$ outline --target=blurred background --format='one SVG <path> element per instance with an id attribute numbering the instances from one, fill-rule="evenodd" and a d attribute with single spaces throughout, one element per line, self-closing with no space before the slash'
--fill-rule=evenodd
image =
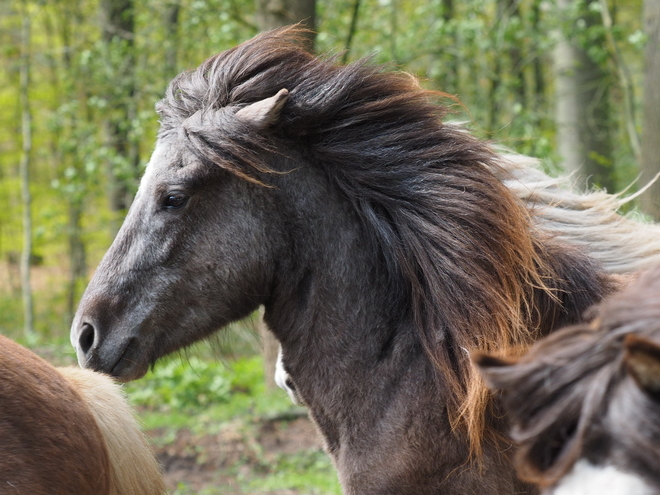
<path id="1" fill-rule="evenodd" d="M 310 49 L 349 62 L 365 56 L 420 77 L 423 86 L 446 93 L 452 119 L 464 122 L 480 137 L 543 160 L 543 165 L 550 173 L 572 172 L 576 186 L 635 191 L 660 172 L 660 0 L 283 0 L 0 0 L 0 333 L 27 344 L 57 364 L 74 361 L 67 335 L 72 316 L 88 279 L 119 228 L 153 148 L 158 125 L 154 108 L 172 76 L 266 29 L 301 21 L 317 33 L 308 40 Z M 339 493 L 335 475 L 302 411 L 289 405 L 284 395 L 269 391 L 274 349 L 256 315 L 223 333 L 212 346 L 195 349 L 162 365 L 128 390 L 143 416 L 169 474 L 172 493 Z M 651 219 L 660 219 L 660 187 L 653 187 L 632 207 Z M 232 452 L 218 451 L 217 445 L 234 445 Z M 300 429 L 296 445 L 286 443 Z"/>

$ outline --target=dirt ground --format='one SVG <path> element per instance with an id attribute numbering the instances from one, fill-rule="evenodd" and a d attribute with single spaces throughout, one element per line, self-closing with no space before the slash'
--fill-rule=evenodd
<path id="1" fill-rule="evenodd" d="M 166 432 L 159 429 L 148 432 L 154 443 L 157 456 L 164 470 L 167 489 L 171 493 L 183 485 L 186 489 L 185 493 L 195 493 L 212 489 L 211 493 L 220 493 L 230 495 L 245 495 L 251 492 L 242 491 L 238 479 L 253 476 L 282 454 L 294 454 L 300 452 L 321 451 L 322 443 L 313 424 L 305 416 L 289 421 L 268 420 L 261 422 L 248 432 L 244 431 L 241 424 L 229 424 L 222 427 L 218 433 L 194 435 L 189 429 L 178 430 L 174 438 L 168 438 L 164 442 L 161 436 Z M 306 492 L 291 490 L 260 492 L 272 495 L 301 495 Z"/>

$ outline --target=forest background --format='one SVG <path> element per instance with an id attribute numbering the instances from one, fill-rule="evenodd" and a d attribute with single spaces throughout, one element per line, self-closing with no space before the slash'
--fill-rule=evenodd
<path id="1" fill-rule="evenodd" d="M 660 172 L 660 0 L 338 0 L 0 0 L 0 333 L 31 346 L 57 363 L 75 361 L 68 337 L 71 320 L 82 291 L 121 224 L 153 148 L 158 125 L 154 108 L 172 77 L 266 29 L 303 20 L 317 34 L 309 38 L 309 48 L 347 63 L 363 57 L 417 75 L 424 87 L 446 93 L 440 100 L 452 108 L 450 119 L 465 123 L 475 134 L 512 150 L 541 158 L 543 167 L 552 174 L 571 172 L 577 188 L 596 187 L 633 194 Z M 167 361 L 129 390 L 156 444 L 173 493 L 340 493 L 335 475 L 301 410 L 294 409 L 283 394 L 276 396 L 265 391 L 264 378 L 272 387 L 272 364 L 277 348 L 255 316 L 224 333 L 226 346 L 215 342 L 214 351 L 241 357 L 229 367 L 217 363 L 206 350 L 193 351 L 184 362 Z M 627 206 L 627 211 L 660 221 L 660 183 Z M 297 446 L 288 453 L 283 447 L 298 427 Z M 269 442 L 280 446 L 271 453 L 264 445 Z M 261 351 L 268 371 L 263 374 Z"/>
<path id="2" fill-rule="evenodd" d="M 338 55 L 346 63 L 364 56 L 417 75 L 425 86 L 457 97 L 444 99 L 455 110 L 451 118 L 466 122 L 476 134 L 519 152 L 542 158 L 552 172 L 577 171 L 575 182 L 618 191 L 632 184 L 631 192 L 656 174 L 660 155 L 660 4 L 659 0 L 371 0 L 107 0 L 0 0 L 0 283 L 0 332 L 18 339 L 65 339 L 73 313 L 86 282 L 120 225 L 153 147 L 158 124 L 154 107 L 172 77 L 182 70 L 193 68 L 209 56 L 240 43 L 265 28 L 303 19 L 318 33 L 312 43 L 317 53 Z M 660 219 L 659 188 L 643 195 L 642 210 Z"/>

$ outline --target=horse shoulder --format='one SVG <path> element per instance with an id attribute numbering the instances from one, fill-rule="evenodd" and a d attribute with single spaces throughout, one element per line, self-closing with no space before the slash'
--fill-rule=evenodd
<path id="1" fill-rule="evenodd" d="M 166 492 L 160 468 L 152 451 L 119 385 L 106 375 L 83 369 L 70 367 L 57 369 L 83 398 L 89 407 L 101 431 L 107 447 L 111 472 L 111 495 L 160 495 Z"/>

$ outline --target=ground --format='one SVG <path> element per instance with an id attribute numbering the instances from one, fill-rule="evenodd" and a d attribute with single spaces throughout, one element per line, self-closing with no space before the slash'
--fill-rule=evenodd
<path id="1" fill-rule="evenodd" d="M 254 492 L 245 490 L 246 480 L 253 478 L 259 474 L 266 475 L 270 464 L 277 465 L 283 456 L 315 456 L 322 451 L 322 443 L 313 425 L 305 416 L 290 420 L 262 420 L 246 431 L 243 422 L 228 423 L 215 434 L 196 434 L 185 428 L 177 431 L 173 439 L 164 428 L 147 432 L 155 445 L 156 453 L 164 471 L 167 488 L 170 493 L 218 493 L 233 495 L 253 493 L 277 495 L 294 495 L 319 492 L 313 487 L 305 487 L 264 490 L 256 487 Z M 249 432 L 257 433 L 253 438 Z"/>

